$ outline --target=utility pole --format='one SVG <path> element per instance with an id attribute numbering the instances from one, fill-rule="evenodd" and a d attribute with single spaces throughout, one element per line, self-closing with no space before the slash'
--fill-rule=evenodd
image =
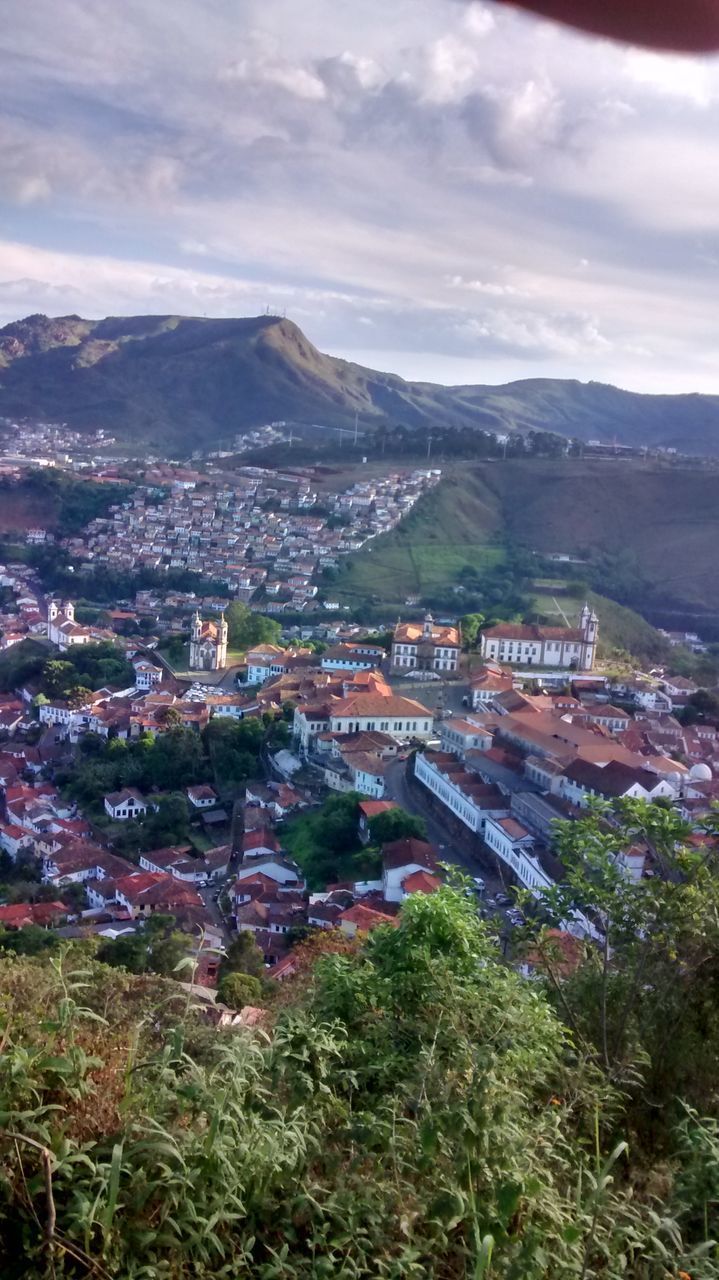
<path id="1" fill-rule="evenodd" d="M 433 439 L 433 436 L 430 434 L 428 438 L 427 451 L 427 461 L 429 461 L 431 453 L 431 447 Z"/>
<path id="2" fill-rule="evenodd" d="M 358 442 L 358 410 L 356 410 L 355 415 L 355 422 L 354 443 L 355 448 Z"/>

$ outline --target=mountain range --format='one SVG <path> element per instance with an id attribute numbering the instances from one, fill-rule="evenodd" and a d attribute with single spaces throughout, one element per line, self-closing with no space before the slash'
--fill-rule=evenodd
<path id="1" fill-rule="evenodd" d="M 412 427 L 471 427 L 495 431 L 547 430 L 584 440 L 667 447 L 694 454 L 719 454 L 719 395 L 642 395 L 600 383 L 534 378 L 501 385 L 448 386 L 407 380 L 319 352 L 292 321 L 274 316 L 228 319 L 169 316 L 110 317 L 96 322 L 73 315 L 53 318 L 35 314 L 0 328 L 0 416 L 65 422 L 77 429 L 108 428 L 119 440 L 179 449 L 229 441 L 236 434 L 276 420 L 339 426 L 354 424 L 356 415 L 364 428 L 390 421 Z"/>

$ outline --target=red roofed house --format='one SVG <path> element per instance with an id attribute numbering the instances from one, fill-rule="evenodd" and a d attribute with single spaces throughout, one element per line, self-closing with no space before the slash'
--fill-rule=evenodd
<path id="1" fill-rule="evenodd" d="M 280 851 L 280 846 L 274 833 L 271 829 L 265 827 L 244 832 L 242 846 L 243 858 L 265 858 Z"/>
<path id="2" fill-rule="evenodd" d="M 198 785 L 187 787 L 186 793 L 190 802 L 194 808 L 200 809 L 211 808 L 217 803 L 217 796 L 213 788 L 208 785 Z"/>
<path id="3" fill-rule="evenodd" d="M 388 902 L 401 902 L 406 895 L 403 883 L 413 872 L 424 871 L 433 874 L 437 871 L 437 858 L 433 847 L 425 841 L 412 837 L 398 840 L 383 846 L 383 861 L 382 890 L 384 899 Z"/>
<path id="4" fill-rule="evenodd" d="M 460 648 L 460 636 L 458 628 L 451 626 L 439 626 L 434 624 L 432 615 L 428 613 L 422 623 L 412 623 L 398 624 L 394 633 L 391 654 L 391 662 L 393 671 L 426 670 L 448 672 L 456 672 L 459 664 Z"/>
<path id="5" fill-rule="evenodd" d="M 0 927 L 15 929 L 19 929 L 32 924 L 47 928 L 56 925 L 67 917 L 68 909 L 63 902 L 56 901 L 28 904 L 28 903 L 0 906 Z"/>
<path id="6" fill-rule="evenodd" d="M 484 630 L 481 637 L 481 654 L 483 658 L 523 666 L 554 667 L 584 671 L 592 671 L 595 662 L 598 632 L 598 617 L 585 603 L 577 628 L 551 627 L 506 623 Z"/>
<path id="7" fill-rule="evenodd" d="M 358 806 L 360 814 L 359 823 L 359 836 L 362 843 L 367 844 L 370 838 L 370 821 L 379 814 L 398 808 L 397 804 L 393 801 L 377 799 L 362 800 Z"/>
<path id="8" fill-rule="evenodd" d="M 366 906 L 361 903 L 357 903 L 340 914 L 338 921 L 339 927 L 342 933 L 351 938 L 359 932 L 367 932 L 379 926 L 388 924 L 396 926 L 397 922 L 395 918 L 391 916 Z"/>
<path id="9" fill-rule="evenodd" d="M 402 881 L 402 888 L 405 895 L 410 895 L 416 893 L 430 894 L 436 892 L 441 886 L 441 880 L 435 875 L 423 869 L 413 872 Z"/>

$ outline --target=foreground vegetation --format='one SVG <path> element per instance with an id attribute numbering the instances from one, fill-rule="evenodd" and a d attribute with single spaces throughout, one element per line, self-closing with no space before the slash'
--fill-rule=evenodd
<path id="1" fill-rule="evenodd" d="M 719 1141 L 716 1063 L 719 989 L 717 883 L 709 857 L 673 852 L 681 828 L 672 814 L 637 804 L 626 807 L 617 834 L 596 814 L 563 835 L 570 876 L 549 905 L 550 913 L 583 908 L 607 931 L 608 947 L 579 947 L 576 969 L 562 975 L 551 954 L 551 936 L 536 930 L 530 944 L 540 977 L 529 982 L 504 962 L 470 898 L 451 888 L 407 900 L 397 923 L 352 944 L 328 936 L 308 943 L 312 961 L 270 1002 L 263 1031 L 215 1031 L 204 1025 L 190 995 L 160 977 L 132 976 L 98 962 L 89 943 L 46 957 L 1 957 L 0 1156 L 0 1245 L 6 1278 L 117 1276 L 134 1280 L 257 1277 L 261 1280 L 315 1280 L 322 1276 L 433 1280 L 718 1280 Z M 669 877 L 637 886 L 616 880 L 614 852 L 627 832 L 651 837 Z M 243 980 L 244 946 L 225 976 L 226 988 L 256 998 L 262 982 Z"/>

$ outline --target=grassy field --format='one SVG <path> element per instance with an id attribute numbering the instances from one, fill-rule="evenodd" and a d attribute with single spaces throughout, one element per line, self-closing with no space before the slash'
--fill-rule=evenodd
<path id="1" fill-rule="evenodd" d="M 612 650 L 625 649 L 632 653 L 650 657 L 659 656 L 663 646 L 663 642 L 657 631 L 636 612 L 594 592 L 588 592 L 585 597 L 561 595 L 534 595 L 534 606 L 538 613 L 552 625 L 563 625 L 566 618 L 574 626 L 586 598 L 600 619 L 599 657 L 605 659 L 611 656 Z"/>
<path id="2" fill-rule="evenodd" d="M 480 570 L 501 563 L 510 542 L 541 554 L 569 554 L 607 566 L 607 589 L 625 597 L 616 587 L 620 566 L 639 607 L 652 607 L 658 602 L 672 609 L 719 614 L 719 557 L 715 554 L 719 530 L 719 473 L 690 465 L 574 459 L 558 460 L 525 459 L 491 463 L 450 464 L 440 485 L 420 502 L 401 527 L 350 557 L 338 575 L 336 591 L 350 605 L 365 600 L 401 610 L 409 598 L 425 595 L 454 583 L 465 564 Z M 594 599 L 602 623 L 602 648 L 626 648 L 649 654 L 660 643 L 656 632 L 638 613 L 613 601 L 601 589 Z M 557 603 L 573 622 L 584 600 L 565 593 L 555 594 L 553 578 L 538 582 L 534 606 L 538 614 L 560 617 Z M 575 575 L 579 580 L 590 571 L 578 564 Z"/>
<path id="3" fill-rule="evenodd" d="M 343 563 L 337 585 L 338 595 L 349 604 L 374 597 L 377 602 L 403 606 L 408 597 L 425 594 L 454 581 L 465 565 L 488 568 L 502 561 L 504 554 L 500 542 L 493 539 L 502 531 L 501 514 L 497 500 L 487 492 L 479 468 L 471 468 L 467 472 L 455 464 L 445 469 L 442 483 L 419 502 L 399 528 L 373 541 L 362 552 Z"/>

